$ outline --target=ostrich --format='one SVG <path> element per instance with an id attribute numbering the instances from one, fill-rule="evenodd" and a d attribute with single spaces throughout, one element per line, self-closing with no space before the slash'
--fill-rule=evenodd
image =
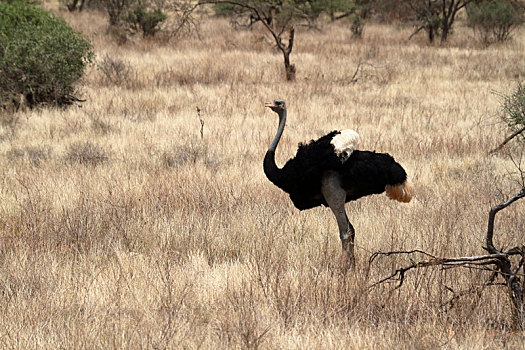
<path id="1" fill-rule="evenodd" d="M 295 207 L 301 211 L 322 205 L 329 206 L 336 218 L 339 230 L 339 234 L 342 244 L 342 259 L 343 269 L 355 266 L 354 247 L 355 231 L 346 214 L 345 203 L 366 196 L 385 192 L 389 198 L 402 202 L 410 202 L 414 191 L 412 185 L 404 169 L 388 154 L 356 150 L 359 136 L 354 130 L 333 131 L 317 140 L 299 144 L 298 150 L 295 157 L 287 161 L 283 168 L 278 168 L 275 162 L 275 151 L 284 129 L 286 121 L 286 104 L 282 99 L 264 104 L 278 114 L 279 118 L 278 130 L 266 153 L 264 160 L 264 171 L 268 179 L 279 188 L 288 193 Z"/>

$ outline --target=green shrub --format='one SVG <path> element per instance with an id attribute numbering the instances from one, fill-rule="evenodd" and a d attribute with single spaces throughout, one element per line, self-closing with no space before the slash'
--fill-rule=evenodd
<path id="1" fill-rule="evenodd" d="M 525 86 L 523 82 L 518 82 L 517 87 L 514 92 L 510 95 L 502 95 L 503 99 L 503 108 L 504 112 L 502 117 L 512 131 L 516 131 L 525 127 Z"/>
<path id="2" fill-rule="evenodd" d="M 525 86 L 523 82 L 518 81 L 517 87 L 512 94 L 508 95 L 495 92 L 501 99 L 501 103 L 503 111 L 501 118 L 507 125 L 511 134 L 505 138 L 505 139 L 500 145 L 489 152 L 489 154 L 493 154 L 501 150 L 508 143 L 513 139 L 525 143 Z M 519 171 L 525 176 L 525 171 L 521 170 Z M 522 180 L 525 181 L 525 177 L 522 176 Z"/>
<path id="3" fill-rule="evenodd" d="M 484 1 L 471 3 L 467 8 L 468 22 L 471 27 L 479 33 L 483 42 L 488 45 L 495 41 L 502 42 L 508 40 L 513 29 L 523 23 L 523 11 L 520 6 L 509 0 L 488 0 Z"/>
<path id="4" fill-rule="evenodd" d="M 160 9 L 150 10 L 145 9 L 141 6 L 138 6 L 134 9 L 129 11 L 125 17 L 124 16 L 124 21 L 130 24 L 133 29 L 138 30 L 138 29 L 142 30 L 144 36 L 154 36 L 156 32 L 160 29 L 159 26 L 160 23 L 166 20 L 166 16 Z"/>
<path id="5" fill-rule="evenodd" d="M 42 103 L 48 103 L 60 105 L 68 104 L 75 100 L 75 83 L 83 76 L 85 68 L 93 59 L 92 47 L 89 41 L 73 30 L 64 20 L 49 13 L 25 1 L 18 0 L 7 2 L 0 2 L 0 99 L 17 98 L 22 94 L 31 106 Z"/>

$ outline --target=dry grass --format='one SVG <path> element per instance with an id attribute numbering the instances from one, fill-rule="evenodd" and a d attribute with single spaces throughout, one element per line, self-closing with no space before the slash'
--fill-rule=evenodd
<path id="1" fill-rule="evenodd" d="M 170 45 L 140 40 L 120 47 L 105 35 L 105 17 L 88 13 L 67 18 L 75 27 L 93 36 L 99 65 L 106 58 L 122 64 L 126 77 L 115 82 L 94 66 L 88 73 L 84 89 L 87 102 L 80 108 L 24 111 L 0 124 L 0 343 L 2 348 L 270 348 L 294 349 L 343 348 L 369 349 L 414 348 L 523 348 L 525 341 L 523 333 L 511 331 L 507 296 L 501 287 L 489 287 L 481 294 L 460 298 L 452 308 L 444 303 L 453 295 L 444 286 L 460 291 L 483 281 L 485 274 L 474 271 L 420 271 L 411 273 L 403 289 L 392 292 L 391 284 L 368 290 L 367 286 L 407 260 L 403 257 L 378 259 L 367 280 L 363 273 L 372 251 L 418 248 L 446 256 L 480 254 L 488 208 L 516 189 L 506 172 L 509 162 L 501 155 L 488 157 L 486 153 L 502 140 L 504 127 L 498 123 L 499 100 L 490 91 L 510 92 L 516 79 L 524 74 L 524 43 L 520 40 L 484 50 L 468 39 L 471 33 L 460 27 L 449 46 L 429 46 L 420 39 L 405 43 L 410 31 L 377 25 L 367 26 L 363 41 L 353 40 L 346 26 L 327 26 L 320 32 L 297 31 L 293 59 L 299 75 L 295 83 L 283 83 L 282 58 L 269 47 L 262 31 L 233 32 L 224 20 L 203 22 L 201 40 L 190 38 Z M 262 159 L 277 127 L 276 114 L 263 108 L 265 100 L 286 98 L 289 108 L 289 123 L 276 155 L 279 165 L 292 155 L 299 141 L 311 139 L 337 128 L 354 128 L 362 135 L 362 148 L 392 153 L 412 177 L 417 198 L 407 206 L 376 195 L 346 206 L 357 233 L 357 272 L 342 276 L 339 270 L 340 245 L 334 218 L 325 207 L 299 213 L 284 194 L 268 182 L 262 171 Z M 524 203 L 516 203 L 497 218 L 497 243 L 510 246 L 522 243 L 525 226 Z M 364 63 L 355 83 L 350 82 L 359 61 Z"/>

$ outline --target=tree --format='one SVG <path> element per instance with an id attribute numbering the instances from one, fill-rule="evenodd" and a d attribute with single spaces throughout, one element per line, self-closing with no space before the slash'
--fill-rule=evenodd
<path id="1" fill-rule="evenodd" d="M 316 27 L 316 23 L 321 16 L 326 15 L 333 21 L 348 17 L 356 13 L 367 4 L 376 0 L 275 0 L 250 0 L 252 1 L 241 0 L 243 3 L 258 7 L 266 12 L 266 19 L 270 20 L 279 18 L 292 17 L 292 21 L 296 24 L 305 25 L 309 27 Z M 251 26 L 255 22 L 255 18 L 251 17 L 251 10 L 246 8 L 226 3 L 219 3 L 214 6 L 215 14 L 221 16 L 238 17 L 243 16 L 250 20 L 247 26 Z"/>
<path id="2" fill-rule="evenodd" d="M 467 6 L 468 24 L 481 36 L 483 43 L 487 46 L 496 41 L 501 42 L 508 40 L 513 29 L 523 24 L 524 20 L 523 15 L 524 9 L 523 5 L 514 0 L 484 0 L 484 1 L 472 3 Z"/>
<path id="3" fill-rule="evenodd" d="M 157 33 L 159 29 L 159 24 L 166 20 L 166 15 L 159 9 L 147 9 L 140 5 L 131 10 L 129 10 L 123 18 L 124 21 L 129 24 L 134 31 L 141 30 L 144 37 L 150 36 L 151 37 Z"/>
<path id="4" fill-rule="evenodd" d="M 85 6 L 86 0 L 69 0 L 71 1 L 66 1 L 65 4 L 66 6 L 70 12 L 73 12 L 78 10 L 79 12 L 83 10 L 84 6 Z"/>
<path id="5" fill-rule="evenodd" d="M 105 8 L 109 16 L 109 22 L 110 26 L 114 26 L 118 25 L 120 21 L 125 10 L 129 9 L 134 0 L 102 0 Z"/>
<path id="6" fill-rule="evenodd" d="M 408 0 L 406 3 L 407 9 L 412 15 L 414 21 L 417 25 L 417 28 L 410 38 L 421 30 L 426 30 L 430 43 L 434 41 L 436 35 L 440 37 L 441 42 L 446 41 L 451 32 L 454 22 L 459 11 L 475 0 Z"/>
<path id="7" fill-rule="evenodd" d="M 219 5 L 229 5 L 240 8 L 249 12 L 251 17 L 254 21 L 262 23 L 264 27 L 271 35 L 279 51 L 283 54 L 286 80 L 291 81 L 295 80 L 296 70 L 295 65 L 290 62 L 290 57 L 293 47 L 295 30 L 293 25 L 293 21 L 295 12 L 294 8 L 290 2 L 275 0 L 264 1 L 260 0 L 201 0 L 198 5 L 212 4 Z M 284 32 L 288 33 L 288 39 L 286 43 L 283 40 Z"/>
<path id="8" fill-rule="evenodd" d="M 362 36 L 364 21 L 372 10 L 372 4 L 377 0 L 201 0 L 198 4 L 213 4 L 217 15 L 231 17 L 231 22 L 234 26 L 251 28 L 254 23 L 261 22 L 274 40 L 277 47 L 283 55 L 286 76 L 286 80 L 294 80 L 296 72 L 295 65 L 290 63 L 290 55 L 293 49 L 294 27 L 303 26 L 314 29 L 319 18 L 326 14 L 333 21 L 349 17 L 351 18 L 351 31 L 356 36 Z M 283 37 L 288 32 L 288 41 L 284 44 Z"/>
<path id="9" fill-rule="evenodd" d="M 340 1 L 334 0 L 336 1 L 324 1 L 326 4 L 325 10 L 333 21 L 349 18 L 352 26 L 350 28 L 353 35 L 357 37 L 361 37 L 363 32 L 364 26 L 371 13 L 376 10 L 379 5 L 377 0 L 368 0 Z"/>

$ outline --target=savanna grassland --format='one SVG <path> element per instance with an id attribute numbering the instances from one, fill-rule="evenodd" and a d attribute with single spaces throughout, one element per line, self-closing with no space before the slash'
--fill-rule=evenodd
<path id="1" fill-rule="evenodd" d="M 203 19 L 199 35 L 168 42 L 135 38 L 120 47 L 106 32 L 107 20 L 102 14 L 88 12 L 74 15 L 62 13 L 71 25 L 91 38 L 98 60 L 89 68 L 81 89 L 85 102 L 69 109 L 39 108 L 1 117 L 0 132 L 0 348 L 263 348 L 267 349 L 524 348 L 525 334 L 512 330 L 512 316 L 505 288 L 491 285 L 476 293 L 460 293 L 484 282 L 490 274 L 478 270 L 429 268 L 408 272 L 402 289 L 386 283 L 369 289 L 371 284 L 411 261 L 405 256 L 377 258 L 366 275 L 369 256 L 376 251 L 422 249 L 438 256 L 481 255 L 489 208 L 516 192 L 512 162 L 502 153 L 487 155 L 507 134 L 500 120 L 501 100 L 495 92 L 509 94 L 525 73 L 525 42 L 520 31 L 511 42 L 484 48 L 474 40 L 471 30 L 459 23 L 449 44 L 428 46 L 423 36 L 406 41 L 412 29 L 370 23 L 360 41 L 352 37 L 346 24 L 324 25 L 319 32 L 297 28 L 292 60 L 298 69 L 296 82 L 284 82 L 282 57 L 261 28 L 235 32 L 224 19 Z M 288 124 L 276 154 L 279 166 L 294 154 L 298 142 L 316 138 L 334 129 L 353 128 L 361 134 L 363 149 L 392 153 L 415 183 L 416 198 L 404 205 L 377 194 L 346 205 L 356 232 L 357 271 L 340 273 L 340 243 L 335 219 L 327 207 L 298 212 L 285 194 L 268 182 L 262 170 L 262 158 L 277 128 L 277 115 L 264 107 L 264 101 L 283 98 L 288 102 Z M 496 245 L 509 247 L 522 244 L 525 230 L 525 202 L 518 202 L 497 216 Z"/>

